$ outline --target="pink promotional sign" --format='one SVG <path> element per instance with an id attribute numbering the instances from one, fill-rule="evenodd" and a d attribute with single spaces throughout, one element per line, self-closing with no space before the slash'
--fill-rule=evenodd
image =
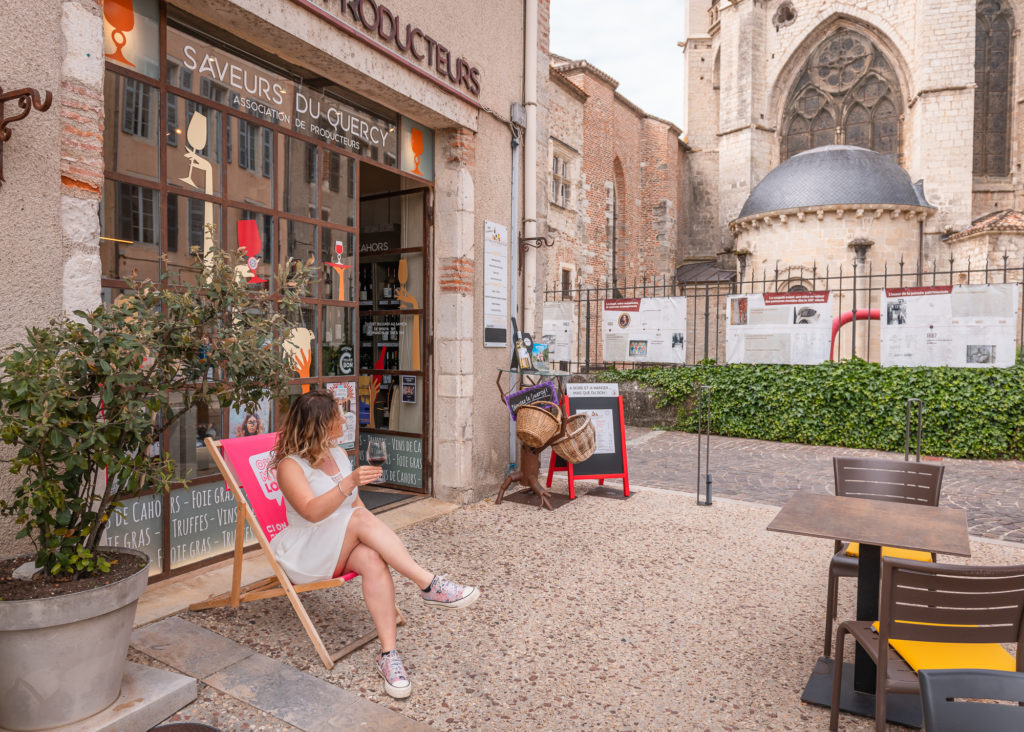
<path id="1" fill-rule="evenodd" d="M 222 440 L 221 447 L 225 458 L 232 468 L 267 539 L 271 540 L 288 525 L 283 495 L 278 486 L 276 470 L 272 465 L 277 433 L 267 433 L 259 435 Z"/>

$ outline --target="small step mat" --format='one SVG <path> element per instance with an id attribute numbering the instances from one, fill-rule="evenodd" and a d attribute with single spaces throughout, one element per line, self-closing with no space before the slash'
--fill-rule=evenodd
<path id="1" fill-rule="evenodd" d="M 377 509 L 406 499 L 419 497 L 419 494 L 400 492 L 394 492 L 375 490 L 362 486 L 359 490 L 359 496 L 368 510 L 373 511 Z"/>

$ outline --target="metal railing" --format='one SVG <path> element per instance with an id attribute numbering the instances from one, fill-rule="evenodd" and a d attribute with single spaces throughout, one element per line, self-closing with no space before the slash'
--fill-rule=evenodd
<path id="1" fill-rule="evenodd" d="M 545 290 L 545 302 L 573 301 L 576 324 L 576 336 L 571 360 L 557 362 L 561 369 L 579 373 L 647 365 L 605 361 L 602 354 L 601 327 L 604 302 L 608 299 L 687 296 L 685 332 L 685 363 L 689 366 L 708 359 L 725 364 L 726 321 L 729 295 L 828 290 L 832 293 L 834 319 L 845 313 L 850 320 L 838 329 L 833 350 L 833 359 L 857 358 L 878 362 L 880 355 L 879 322 L 870 317 L 861 317 L 860 313 L 879 309 L 885 288 L 1024 282 L 1024 260 L 1011 262 L 1009 253 L 1003 253 L 982 267 L 974 266 L 970 260 L 960 266 L 953 256 L 946 260 L 934 260 L 922 267 L 908 265 L 902 260 L 891 266 L 887 263 L 877 266 L 870 263 L 834 266 L 777 266 L 758 272 L 751 268 L 741 268 L 738 281 L 676 283 L 669 277 L 644 278 L 612 289 L 611 285 L 565 289 L 557 285 Z M 1024 345 L 1024 318 L 1018 318 L 1018 345 Z M 1023 286 L 1018 294 L 1023 300 L 1017 304 L 1024 312 L 1024 290 Z"/>

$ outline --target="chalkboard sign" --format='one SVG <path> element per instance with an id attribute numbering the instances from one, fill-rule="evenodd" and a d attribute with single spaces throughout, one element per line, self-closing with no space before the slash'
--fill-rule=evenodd
<path id="1" fill-rule="evenodd" d="M 150 576 L 161 573 L 163 566 L 163 514 L 164 506 L 162 493 L 125 499 L 121 508 L 113 511 L 100 544 L 109 546 L 130 548 L 142 551 L 152 559 L 149 572 Z"/>
<path id="2" fill-rule="evenodd" d="M 567 417 L 584 412 L 589 415 L 595 427 L 597 447 L 594 454 L 582 463 L 570 464 L 552 452 L 547 481 L 550 488 L 554 472 L 568 471 L 569 491 L 570 500 L 575 498 L 575 481 L 597 479 L 602 485 L 605 479 L 622 478 L 625 498 L 629 496 L 628 462 L 625 444 L 624 420 L 621 396 L 593 396 L 565 398 L 564 407 Z"/>
<path id="3" fill-rule="evenodd" d="M 173 490 L 169 495 L 170 511 L 170 564 L 171 570 L 231 551 L 234 547 L 237 518 L 237 503 L 223 481 Z M 247 523 L 245 529 L 245 546 L 251 545 L 257 542 Z"/>
<path id="4" fill-rule="evenodd" d="M 376 439 L 384 439 L 386 444 L 387 460 L 382 466 L 384 483 L 409 487 L 418 490 L 422 490 L 423 478 L 422 439 L 418 438 L 383 435 L 361 431 L 359 436 L 360 442 L 360 458 L 365 457 L 367 445 L 371 436 Z M 363 460 L 358 460 L 354 463 L 363 464 Z"/>
<path id="5" fill-rule="evenodd" d="M 559 400 L 556 385 L 551 381 L 546 381 L 534 386 L 530 386 L 504 396 L 507 406 L 514 420 L 516 410 L 520 407 L 540 401 L 548 401 L 557 404 Z"/>

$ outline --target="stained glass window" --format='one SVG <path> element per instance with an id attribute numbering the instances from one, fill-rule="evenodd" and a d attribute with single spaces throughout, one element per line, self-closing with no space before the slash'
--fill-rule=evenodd
<path id="1" fill-rule="evenodd" d="M 899 84 L 892 66 L 875 44 L 862 34 L 848 29 L 840 29 L 829 35 L 810 55 L 789 94 L 782 129 L 781 156 L 783 160 L 811 148 L 831 144 L 857 145 L 899 158 L 901 135 L 900 117 L 903 103 Z"/>
<path id="2" fill-rule="evenodd" d="M 975 176 L 1007 176 L 1009 172 L 1010 141 L 1009 132 L 1012 53 L 1013 15 L 1008 3 L 1002 0 L 981 0 L 977 7 L 975 74 L 974 161 L 973 167 Z"/>

